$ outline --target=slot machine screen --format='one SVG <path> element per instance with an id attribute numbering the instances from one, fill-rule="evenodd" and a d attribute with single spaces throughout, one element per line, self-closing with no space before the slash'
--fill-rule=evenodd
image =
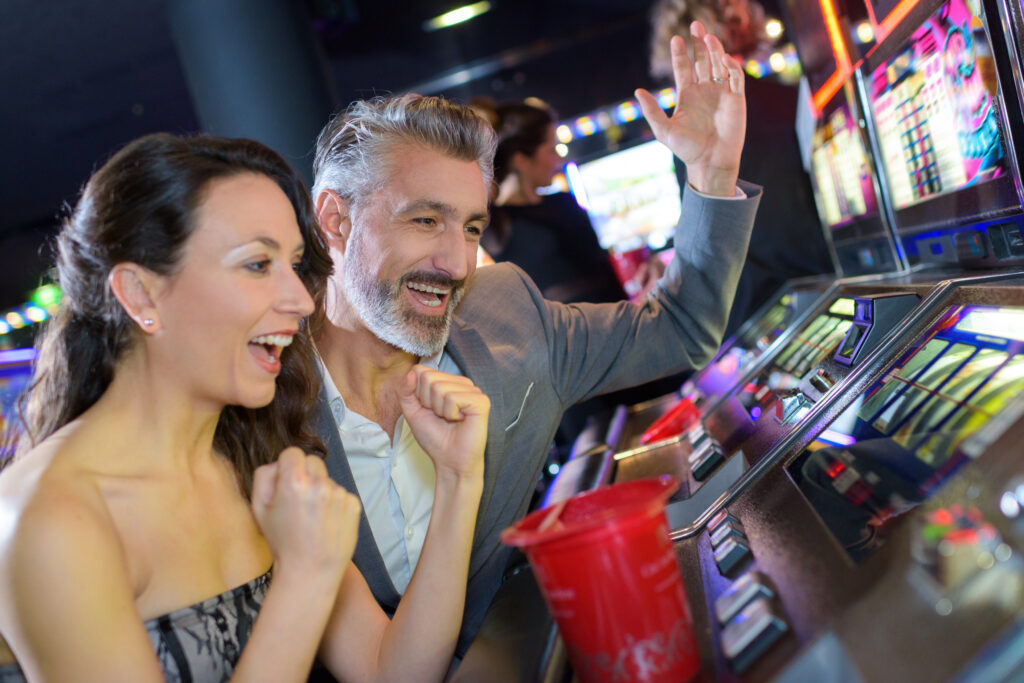
<path id="1" fill-rule="evenodd" d="M 796 299 L 791 293 L 786 293 L 773 303 L 765 314 L 757 320 L 736 339 L 736 343 L 723 354 L 714 364 L 716 369 L 726 377 L 733 378 L 749 369 L 761 354 L 766 349 L 785 331 L 796 314 Z"/>
<path id="2" fill-rule="evenodd" d="M 32 361 L 35 357 L 34 349 L 28 349 L 16 349 L 0 351 L 0 435 L 5 435 L 13 417 L 19 395 L 27 388 L 32 376 Z M 11 444 L 6 443 L 4 439 L 0 439 L 0 460 L 10 455 Z"/>
<path id="3" fill-rule="evenodd" d="M 852 324 L 855 311 L 855 301 L 846 297 L 836 299 L 826 312 L 820 314 L 808 325 L 799 331 L 796 335 L 776 357 L 769 367 L 764 370 L 756 382 L 758 386 L 767 386 L 776 391 L 792 388 L 797 385 L 804 376 L 820 362 L 834 354 Z"/>
<path id="4" fill-rule="evenodd" d="M 587 211 L 602 247 L 625 251 L 646 246 L 656 250 L 664 248 L 671 238 L 681 211 L 680 190 L 675 171 L 673 154 L 658 141 L 649 141 L 577 165 L 574 171 L 571 164 L 567 172 L 573 193 L 581 207 Z"/>
<path id="5" fill-rule="evenodd" d="M 861 561 L 882 545 L 894 520 L 921 503 L 968 460 L 957 446 L 1005 407 L 1024 387 L 1024 308 L 959 305 L 951 308 L 878 380 L 828 427 L 786 470 L 854 561 Z"/>
<path id="6" fill-rule="evenodd" d="M 824 221 L 832 231 L 836 240 L 857 236 L 884 235 L 884 227 L 881 223 L 876 199 L 872 167 L 865 138 L 858 123 L 861 115 L 852 85 L 849 81 L 829 105 L 823 110 L 813 135 L 811 158 L 815 197 Z"/>
<path id="7" fill-rule="evenodd" d="M 995 66 L 982 19 L 962 0 L 950 0 L 940 5 L 908 39 L 895 46 L 895 52 L 879 63 L 867 65 L 866 84 L 886 178 L 886 183 L 899 230 L 927 227 L 985 215 L 1011 204 L 1019 204 L 1009 175 Z"/>

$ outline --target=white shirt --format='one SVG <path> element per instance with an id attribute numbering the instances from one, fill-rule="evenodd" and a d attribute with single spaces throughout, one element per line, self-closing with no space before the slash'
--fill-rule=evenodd
<path id="1" fill-rule="evenodd" d="M 392 582 L 399 593 L 404 594 L 420 556 L 430 519 L 434 497 L 435 471 L 432 461 L 416 441 L 402 416 L 398 418 L 394 433 L 394 443 L 390 442 L 384 429 L 367 418 L 347 408 L 323 361 L 319 357 L 325 390 L 368 521 Z M 448 354 L 443 352 L 422 360 L 421 364 L 455 375 L 463 374 Z"/>

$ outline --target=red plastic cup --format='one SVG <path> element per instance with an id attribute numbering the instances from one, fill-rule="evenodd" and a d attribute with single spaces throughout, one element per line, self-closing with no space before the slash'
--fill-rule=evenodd
<path id="1" fill-rule="evenodd" d="M 644 431 L 639 441 L 641 445 L 663 440 L 682 434 L 695 424 L 701 417 L 700 411 L 689 397 L 684 397 L 661 416 Z"/>
<path id="2" fill-rule="evenodd" d="M 665 502 L 680 485 L 677 479 L 667 475 L 594 489 L 528 515 L 502 532 L 501 542 L 524 549 L 550 611 L 557 624 L 576 675 L 585 683 L 613 681 L 673 682 L 686 681 L 699 674 L 699 657 L 683 583 L 664 510 Z"/>

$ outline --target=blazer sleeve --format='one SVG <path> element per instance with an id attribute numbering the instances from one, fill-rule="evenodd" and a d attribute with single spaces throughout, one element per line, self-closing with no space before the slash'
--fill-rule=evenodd
<path id="1" fill-rule="evenodd" d="M 641 383 L 687 369 L 702 367 L 713 357 L 720 344 L 746 254 L 761 187 L 741 182 L 740 187 L 748 196 L 744 199 L 719 199 L 684 190 L 680 219 L 674 235 L 674 256 L 659 283 L 643 303 L 564 305 L 542 300 L 535 302 L 540 309 L 548 345 L 552 381 L 566 406 L 594 395 Z"/>

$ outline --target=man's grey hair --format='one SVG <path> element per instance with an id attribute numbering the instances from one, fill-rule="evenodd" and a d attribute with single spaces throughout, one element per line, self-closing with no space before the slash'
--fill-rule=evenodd
<path id="1" fill-rule="evenodd" d="M 351 203 L 358 203 L 361 198 L 383 186 L 392 171 L 388 164 L 399 163 L 399 158 L 390 154 L 398 146 L 411 144 L 421 146 L 455 159 L 476 162 L 481 170 L 485 185 L 489 187 L 493 177 L 493 162 L 497 141 L 496 134 L 488 122 L 468 107 L 437 97 L 408 94 L 403 96 L 379 97 L 355 102 L 331 120 L 320 133 L 316 146 L 313 193 L 314 203 L 324 189 L 331 189 Z"/>

